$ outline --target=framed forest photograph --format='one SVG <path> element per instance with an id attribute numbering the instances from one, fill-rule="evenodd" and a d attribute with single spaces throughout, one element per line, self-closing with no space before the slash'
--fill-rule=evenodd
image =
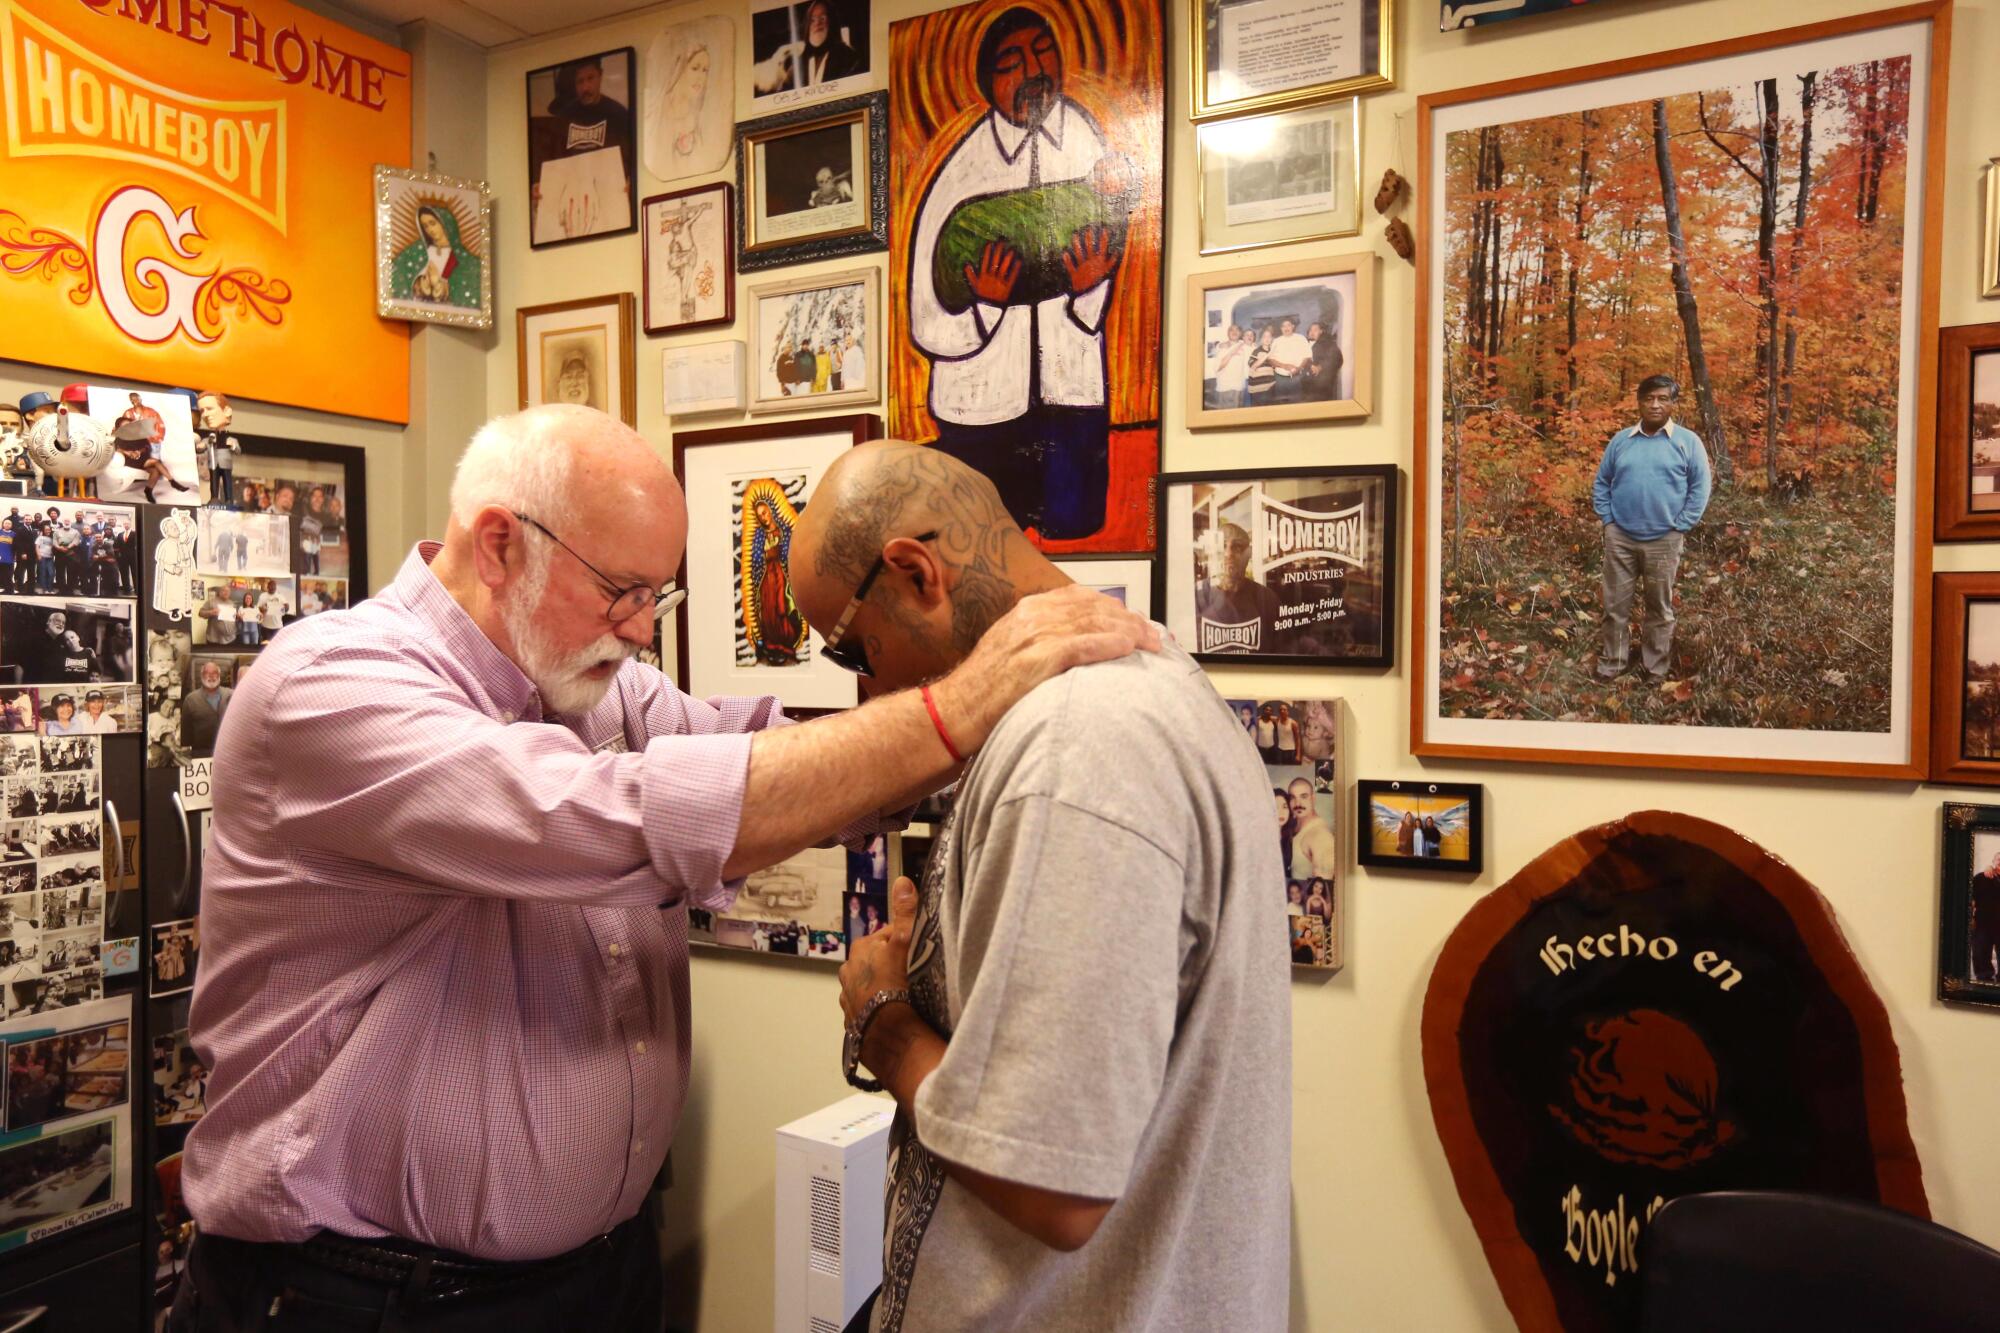
<path id="1" fill-rule="evenodd" d="M 1922 775 L 1928 706 L 1935 345 L 1948 11 L 1939 3 L 1420 97 L 1414 643 L 1423 670 L 1412 694 L 1412 750 L 1419 755 L 1904 778 Z"/>

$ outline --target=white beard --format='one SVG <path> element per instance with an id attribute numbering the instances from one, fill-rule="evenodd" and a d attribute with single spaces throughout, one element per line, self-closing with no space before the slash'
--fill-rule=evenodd
<path id="1" fill-rule="evenodd" d="M 539 575 L 499 607 L 502 622 L 514 644 L 518 666 L 540 693 L 545 709 L 564 717 L 581 718 L 595 709 L 603 700 L 617 677 L 615 672 L 601 679 L 590 679 L 583 673 L 606 662 L 622 665 L 636 650 L 610 631 L 581 650 L 566 654 L 555 647 L 536 622 L 546 585 L 546 563 Z"/>

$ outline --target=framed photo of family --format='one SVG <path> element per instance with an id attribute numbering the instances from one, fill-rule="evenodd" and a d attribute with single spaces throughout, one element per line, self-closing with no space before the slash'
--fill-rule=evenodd
<path id="1" fill-rule="evenodd" d="M 1372 414 L 1373 309 L 1377 260 L 1370 252 L 1196 274 L 1188 279 L 1186 367 L 1188 428 L 1193 429 L 1359 418 Z"/>
<path id="2" fill-rule="evenodd" d="M 2000 539 L 2000 323 L 1944 328 L 1939 331 L 1935 538 L 1940 541 Z"/>
<path id="3" fill-rule="evenodd" d="M 1390 666 L 1394 659 L 1398 471 L 1393 464 L 1360 466 L 1164 474 L 1159 479 L 1162 543 L 1155 579 L 1155 605 L 1162 623 L 1198 662 L 1309 666 Z"/>
<path id="4" fill-rule="evenodd" d="M 738 186 L 743 202 L 737 218 L 739 265 L 745 271 L 882 250 L 888 247 L 887 93 L 878 92 L 746 122 L 738 126 Z"/>
<path id="5" fill-rule="evenodd" d="M 517 377 L 520 408 L 552 403 L 570 403 L 593 407 L 620 417 L 627 425 L 636 427 L 635 299 L 629 292 L 517 309 Z"/>
<path id="6" fill-rule="evenodd" d="M 1412 751 L 1418 755 L 1852 777 L 1921 779 L 1929 736 L 1937 291 L 1942 213 L 1947 5 L 1918 5 L 1419 97 L 1416 336 Z M 1548 245 L 1571 257 L 1546 298 L 1523 303 L 1510 276 Z M 1867 164 L 1852 207 L 1834 206 L 1847 161 Z M 1785 272 L 1782 292 L 1731 276 L 1759 268 Z M 1767 131 L 1779 144 L 1774 171 L 1751 170 Z M 1843 363 L 1872 366 L 1859 380 L 1829 373 Z M 1605 175 L 1610 160 L 1639 168 Z"/>
<path id="7" fill-rule="evenodd" d="M 1360 99 L 1351 98 L 1277 114 L 1211 122 L 1197 126 L 1199 252 L 1205 255 L 1289 243 L 1356 235 L 1360 230 Z"/>
<path id="8" fill-rule="evenodd" d="M 1267 112 L 1314 103 L 1346 93 L 1359 93 L 1395 86 L 1395 0 L 1351 0 L 1331 4 L 1318 0 L 1189 0 L 1191 117 L 1197 121 L 1252 112 Z"/>
<path id="9" fill-rule="evenodd" d="M 1364 780 L 1357 781 L 1357 861 L 1369 867 L 1475 875 L 1483 869 L 1484 825 L 1482 785 L 1414 780 Z"/>
<path id="10" fill-rule="evenodd" d="M 384 317 L 481 329 L 492 326 L 491 195 L 485 182 L 379 165 L 375 169 L 376 209 L 375 213 L 377 310 Z"/>
<path id="11" fill-rule="evenodd" d="M 750 412 L 778 412 L 875 403 L 881 399 L 881 313 L 879 269 L 870 268 L 752 286 L 749 290 L 748 342 L 751 356 Z"/>
<path id="12" fill-rule="evenodd" d="M 1226 702 L 1258 749 L 1275 809 L 1293 964 L 1332 969 L 1343 964 L 1346 933 L 1345 841 L 1341 816 L 1346 768 L 1340 699 L 1228 698 Z"/>
<path id="13" fill-rule="evenodd" d="M 734 189 L 726 181 L 650 197 L 642 205 L 642 256 L 644 300 L 644 329 L 647 334 L 670 334 L 708 326 L 733 324 L 735 317 L 735 266 L 733 229 Z"/>
<path id="14" fill-rule="evenodd" d="M 690 529 L 679 584 L 690 593 L 677 610 L 677 684 L 695 696 L 771 694 L 790 709 L 823 710 L 853 707 L 859 701 L 855 676 L 822 656 L 819 636 L 795 604 L 789 564 L 793 528 L 828 465 L 846 449 L 881 435 L 880 418 L 867 414 L 674 433 L 672 466 L 687 495 Z"/>
<path id="15" fill-rule="evenodd" d="M 1944 844 L 1940 905 L 1938 998 L 1945 1001 L 2000 1007 L 2000 806 L 1948 803 L 1943 808 Z"/>
<path id="16" fill-rule="evenodd" d="M 526 77 L 531 249 L 629 232 L 636 226 L 636 136 L 633 106 L 637 88 L 634 48 L 624 47 L 529 71 Z"/>

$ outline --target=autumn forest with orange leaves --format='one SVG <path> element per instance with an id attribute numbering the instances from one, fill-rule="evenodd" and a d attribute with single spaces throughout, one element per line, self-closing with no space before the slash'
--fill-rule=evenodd
<path id="1" fill-rule="evenodd" d="M 1459 131 L 1446 138 L 1446 190 L 1440 702 L 1444 716 L 1884 732 L 1890 724 L 1894 552 L 1910 61 L 1900 58 L 1790 74 L 1739 86 Z M 1683 385 L 1674 419 L 1705 441 L 1716 483 L 1704 517 L 1688 534 L 1677 580 L 1673 661 L 1663 681 L 1635 671 L 1609 683 L 1597 678 L 1602 532 L 1590 491 L 1608 440 L 1636 421 L 1636 386 L 1657 372 Z"/>

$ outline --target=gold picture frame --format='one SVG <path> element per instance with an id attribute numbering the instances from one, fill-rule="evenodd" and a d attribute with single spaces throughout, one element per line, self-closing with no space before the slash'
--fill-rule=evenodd
<path id="1" fill-rule="evenodd" d="M 1374 313 L 1377 258 L 1372 252 L 1358 252 L 1248 268 L 1204 271 L 1189 276 L 1187 290 L 1186 427 L 1196 429 L 1365 418 L 1372 415 Z M 1329 324 L 1334 356 L 1311 333 L 1313 326 Z M 1284 341 L 1295 337 L 1307 344 L 1303 355 Z M 1230 334 L 1240 328 L 1249 346 Z"/>
<path id="2" fill-rule="evenodd" d="M 1396 81 L 1396 0 L 1355 0 L 1362 17 L 1344 32 L 1337 16 L 1311 18 L 1313 10 L 1346 8 L 1321 6 L 1316 0 L 1188 0 L 1191 119 L 1197 122 L 1246 114 L 1264 114 L 1311 105 L 1335 97 L 1393 88 Z M 1288 82 L 1274 75 L 1246 88 L 1231 88 L 1229 71 L 1223 67 L 1224 47 L 1234 42 L 1268 42 L 1272 48 L 1293 51 L 1314 48 L 1295 22 L 1286 27 L 1286 19 L 1304 19 L 1311 30 L 1305 34 L 1333 47 L 1332 58 L 1337 61 L 1350 41 L 1362 45 L 1360 73 L 1342 75 L 1322 68 L 1323 78 L 1309 75 Z"/>
<path id="3" fill-rule="evenodd" d="M 749 405 L 751 414 L 824 410 L 835 406 L 875 404 L 882 398 L 880 270 L 871 267 L 750 286 L 747 300 Z M 851 356 L 859 350 L 859 374 Z M 862 383 L 851 387 L 846 381 L 859 377 Z"/>
<path id="4" fill-rule="evenodd" d="M 888 242 L 887 93 L 877 92 L 745 122 L 737 127 L 738 157 L 737 269 L 742 272 L 887 249 Z"/>
<path id="5" fill-rule="evenodd" d="M 1351 97 L 1284 112 L 1207 122 L 1197 126 L 1197 202 L 1200 254 L 1207 255 L 1359 235 L 1362 225 L 1359 97 Z"/>
<path id="6" fill-rule="evenodd" d="M 2000 297 L 2000 156 L 1990 160 L 1986 169 L 1985 214 L 1982 235 L 1982 298 Z"/>

